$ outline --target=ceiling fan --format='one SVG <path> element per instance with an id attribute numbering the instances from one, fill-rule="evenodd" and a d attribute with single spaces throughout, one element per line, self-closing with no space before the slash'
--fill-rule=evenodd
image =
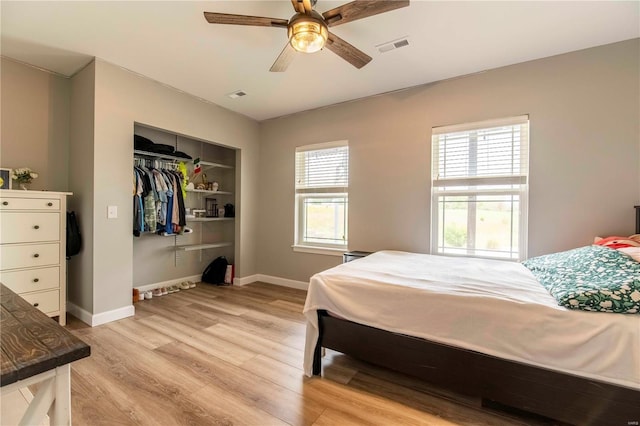
<path id="1" fill-rule="evenodd" d="M 356 67 L 360 69 L 373 59 L 368 55 L 329 31 L 328 28 L 389 11 L 408 6 L 411 0 L 356 0 L 320 14 L 313 9 L 318 0 L 290 0 L 296 13 L 288 20 L 284 19 L 220 13 L 204 12 L 205 19 L 211 24 L 224 24 L 274 27 L 287 29 L 288 37 L 288 42 L 270 69 L 271 72 L 284 72 L 292 60 L 296 52 L 311 53 L 318 51 L 325 47 Z"/>

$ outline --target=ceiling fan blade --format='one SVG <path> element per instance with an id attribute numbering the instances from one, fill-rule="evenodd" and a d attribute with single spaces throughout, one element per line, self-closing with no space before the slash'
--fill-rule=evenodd
<path id="1" fill-rule="evenodd" d="M 301 13 L 310 13 L 313 9 L 313 5 L 315 2 L 311 0 L 291 0 L 293 6 L 295 11 Z"/>
<path id="2" fill-rule="evenodd" d="M 282 51 L 270 69 L 270 72 L 284 72 L 292 61 L 296 53 L 296 51 L 288 41 L 287 43 Z"/>
<path id="3" fill-rule="evenodd" d="M 327 42 L 325 46 L 327 48 L 354 66 L 359 69 L 363 67 L 372 60 L 372 58 L 360 50 L 329 31 Z"/>
<path id="4" fill-rule="evenodd" d="M 291 2 L 295 11 L 299 13 L 304 13 L 304 9 L 302 3 L 297 0 L 291 0 Z"/>
<path id="5" fill-rule="evenodd" d="M 204 12 L 205 19 L 212 24 L 225 24 L 238 25 L 261 26 L 276 27 L 287 28 L 288 20 L 276 18 L 260 17 L 244 15 L 227 14 L 223 13 Z"/>
<path id="6" fill-rule="evenodd" d="M 327 11 L 322 14 L 328 27 L 332 27 L 356 20 L 404 7 L 409 6 L 411 0 L 356 0 L 351 2 Z"/>

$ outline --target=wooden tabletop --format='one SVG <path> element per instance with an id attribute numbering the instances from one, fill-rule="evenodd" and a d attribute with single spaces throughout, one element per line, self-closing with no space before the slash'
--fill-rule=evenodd
<path id="1" fill-rule="evenodd" d="M 72 362 L 90 355 L 90 347 L 36 308 L 27 302 L 0 282 L 0 364 L 1 368 L 0 385 L 1 387 Z"/>

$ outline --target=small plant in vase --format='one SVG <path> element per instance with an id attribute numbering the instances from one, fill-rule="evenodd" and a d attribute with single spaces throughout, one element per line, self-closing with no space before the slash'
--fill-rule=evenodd
<path id="1" fill-rule="evenodd" d="M 31 183 L 34 179 L 38 177 L 38 173 L 33 172 L 30 168 L 24 167 L 23 168 L 13 169 L 12 174 L 12 179 L 18 183 L 21 189 L 28 190 L 27 185 Z"/>

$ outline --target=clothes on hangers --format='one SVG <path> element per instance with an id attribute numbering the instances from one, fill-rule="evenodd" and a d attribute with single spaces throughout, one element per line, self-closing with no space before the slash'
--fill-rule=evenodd
<path id="1" fill-rule="evenodd" d="M 153 160 L 135 159 L 133 171 L 133 207 L 134 211 L 133 230 L 134 236 L 139 236 L 143 233 L 174 234 L 182 233 L 186 223 L 184 195 L 181 189 L 184 183 L 184 177 L 182 173 L 176 170 L 176 164 Z"/>

